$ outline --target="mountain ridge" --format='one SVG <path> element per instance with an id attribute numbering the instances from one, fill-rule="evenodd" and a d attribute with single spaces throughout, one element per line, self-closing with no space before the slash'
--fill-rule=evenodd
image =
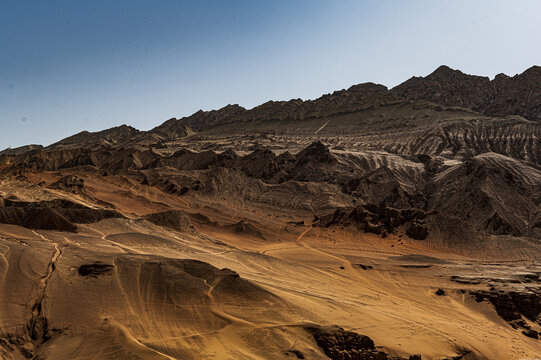
<path id="1" fill-rule="evenodd" d="M 391 92 L 408 99 L 415 100 L 421 99 L 438 103 L 449 106 L 462 106 L 482 113 L 488 116 L 520 115 L 532 121 L 541 122 L 541 67 L 534 65 L 523 72 L 512 77 L 502 74 L 496 75 L 492 81 L 487 77 L 466 74 L 442 65 L 430 74 L 424 77 L 413 77 L 391 89 Z"/>
<path id="2" fill-rule="evenodd" d="M 537 123 L 541 123 L 541 66 L 532 66 L 523 72 L 512 77 L 500 73 L 491 80 L 487 77 L 467 74 L 442 64 L 430 74 L 424 77 L 413 77 L 398 85 L 389 89 L 383 85 L 367 82 L 329 93 L 312 100 L 295 99 L 280 101 L 269 101 L 249 109 L 236 104 L 229 104 L 219 109 L 206 111 L 200 110 L 189 116 L 170 119 L 148 131 L 141 131 L 130 126 L 123 125 L 95 132 L 83 131 L 47 146 L 47 150 L 73 146 L 128 145 L 131 139 L 146 145 L 173 140 L 207 130 L 225 123 L 243 122 L 257 120 L 302 120 L 333 115 L 362 110 L 375 104 L 405 101 L 427 101 L 441 106 L 462 108 L 488 116 L 501 117 L 512 115 L 519 115 Z"/>

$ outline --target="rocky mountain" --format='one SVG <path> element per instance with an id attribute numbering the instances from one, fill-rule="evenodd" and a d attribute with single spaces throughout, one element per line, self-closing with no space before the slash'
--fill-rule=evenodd
<path id="1" fill-rule="evenodd" d="M 514 77 L 499 75 L 492 81 L 485 77 L 469 75 L 442 65 L 427 77 L 415 77 L 390 90 L 381 85 L 366 83 L 324 95 L 314 100 L 271 101 L 249 110 L 232 104 L 218 110 L 197 112 L 190 116 L 179 119 L 173 118 L 149 131 L 139 131 L 125 125 L 95 133 L 83 132 L 49 146 L 48 150 L 68 148 L 109 146 L 114 147 L 135 147 L 142 150 L 152 147 L 158 149 L 175 150 L 175 144 L 186 142 L 193 150 L 199 140 L 215 149 L 221 149 L 228 136 L 275 137 L 275 148 L 281 147 L 280 140 L 284 140 L 286 149 L 289 141 L 297 137 L 306 144 L 324 138 L 338 148 L 381 150 L 402 155 L 430 154 L 451 158 L 473 156 L 489 151 L 539 164 L 541 152 L 539 138 L 541 124 L 539 115 L 540 81 L 541 68 L 535 66 Z M 23 148 L 3 152 L 10 155 L 31 150 Z"/>
<path id="2" fill-rule="evenodd" d="M 486 77 L 468 75 L 458 70 L 454 70 L 446 66 L 441 66 L 428 76 L 424 77 L 414 77 L 392 89 L 391 92 L 399 96 L 413 100 L 425 100 L 448 106 L 458 106 L 471 109 L 489 116 L 520 115 L 527 119 L 537 122 L 541 122 L 541 67 L 535 66 L 528 69 L 521 74 L 510 77 L 504 74 L 499 74 L 492 80 Z"/>

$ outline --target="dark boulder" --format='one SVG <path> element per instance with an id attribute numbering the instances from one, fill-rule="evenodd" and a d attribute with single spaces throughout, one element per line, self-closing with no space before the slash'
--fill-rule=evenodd
<path id="1" fill-rule="evenodd" d="M 292 349 L 285 352 L 286 355 L 291 355 L 289 354 L 296 356 L 297 359 L 305 359 L 304 355 L 301 351 Z"/>
<path id="2" fill-rule="evenodd" d="M 428 230 L 426 224 L 423 223 L 419 221 L 412 221 L 412 222 L 406 233 L 411 238 L 417 240 L 425 240 L 428 235 Z"/>
<path id="3" fill-rule="evenodd" d="M 382 351 L 376 349 L 374 342 L 367 336 L 345 330 L 337 326 L 321 326 L 313 325 L 311 326 L 305 326 L 305 330 L 312 334 L 318 346 L 322 349 L 326 356 L 333 360 L 407 360 L 404 358 L 396 357 L 392 357 Z M 413 359 L 420 359 L 420 357 L 413 357 Z"/>
<path id="4" fill-rule="evenodd" d="M 540 338 L 539 337 L 539 333 L 536 331 L 532 329 L 528 329 L 530 330 L 526 330 L 522 331 L 522 335 L 523 334 L 528 337 L 536 339 Z"/>
<path id="5" fill-rule="evenodd" d="M 90 277 L 97 277 L 101 275 L 110 274 L 114 271 L 114 267 L 115 266 L 106 264 L 98 263 L 99 262 L 91 264 L 86 264 L 79 266 L 78 270 L 78 274 L 81 276 Z"/>

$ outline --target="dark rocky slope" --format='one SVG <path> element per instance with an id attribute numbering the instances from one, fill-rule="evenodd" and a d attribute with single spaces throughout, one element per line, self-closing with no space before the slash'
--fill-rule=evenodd
<path id="1" fill-rule="evenodd" d="M 469 75 L 442 65 L 431 74 L 425 77 L 414 77 L 392 89 L 392 93 L 411 100 L 425 100 L 448 106 L 458 106 L 471 109 L 489 116 L 520 115 L 532 121 L 541 122 L 541 67 L 535 66 L 528 69 L 521 74 L 511 77 L 504 74 L 499 74 L 492 81 L 487 77 Z"/>
<path id="2" fill-rule="evenodd" d="M 57 200 L 37 202 L 32 202 L 16 201 L 0 198 L 0 223 L 17 225 L 32 229 L 65 231 L 74 232 L 78 229 L 75 224 L 84 224 L 97 222 L 109 218 L 123 218 L 123 216 L 114 210 L 98 209 L 94 209 L 66 200 Z"/>

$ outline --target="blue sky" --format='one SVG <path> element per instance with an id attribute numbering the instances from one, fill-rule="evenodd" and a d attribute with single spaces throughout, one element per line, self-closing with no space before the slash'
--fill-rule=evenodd
<path id="1" fill-rule="evenodd" d="M 501 72 L 513 75 L 541 62 L 540 1 L 494 0 L 415 1 L 281 0 L 266 1 L 230 0 L 197 1 L 83 0 L 0 0 L 0 148 L 35 143 L 46 145 L 83 130 L 95 131 L 125 123 L 146 131 L 169 118 L 186 116 L 200 109 L 211 110 L 234 102 L 249 108 L 269 100 L 309 99 L 359 83 L 371 81 L 391 87 L 415 75 L 426 75 L 443 63 L 468 73 L 492 77 Z"/>

